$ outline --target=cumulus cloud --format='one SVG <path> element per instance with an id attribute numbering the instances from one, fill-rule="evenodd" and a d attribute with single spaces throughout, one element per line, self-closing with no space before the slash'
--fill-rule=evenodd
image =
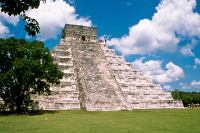
<path id="1" fill-rule="evenodd" d="M 158 83 L 167 83 L 179 80 L 180 78 L 184 77 L 184 72 L 182 68 L 176 65 L 171 62 L 167 63 L 164 70 L 161 66 L 162 65 L 162 61 L 156 60 L 150 60 L 145 62 L 143 57 L 139 59 L 134 61 L 133 63 L 133 67 L 142 71 L 145 75 L 146 76 L 150 78 L 153 82 Z"/>
<path id="2" fill-rule="evenodd" d="M 192 52 L 193 46 L 191 45 L 188 45 L 184 46 L 182 49 L 181 47 L 181 51 L 182 55 L 187 56 L 194 56 L 196 55 Z"/>
<path id="3" fill-rule="evenodd" d="M 14 15 L 10 16 L 7 14 L 1 12 L 0 15 L 0 21 L 4 22 L 9 23 L 15 26 L 18 24 L 19 20 L 19 16 L 12 16 Z"/>
<path id="4" fill-rule="evenodd" d="M 74 24 L 78 25 L 91 26 L 92 24 L 92 23 L 89 19 L 84 17 L 80 17 L 76 12 L 75 8 L 67 3 L 63 0 L 56 0 L 55 2 L 52 0 L 46 0 L 46 3 L 41 2 L 41 4 L 38 9 L 33 9 L 27 12 L 27 15 L 31 17 L 36 19 L 39 22 L 41 30 L 40 28 L 40 30 L 39 39 L 44 40 L 51 38 L 57 38 L 65 24 Z"/>
<path id="5" fill-rule="evenodd" d="M 190 44 L 188 44 L 184 46 L 180 49 L 181 54 L 185 56 L 195 56 L 195 55 L 192 50 L 194 49 L 198 41 L 194 39 L 192 39 Z"/>
<path id="6" fill-rule="evenodd" d="M 10 31 L 8 27 L 5 25 L 8 23 L 13 25 L 16 26 L 19 21 L 19 17 L 17 16 L 10 16 L 2 12 L 0 12 L 0 37 L 4 37 L 9 35 Z"/>
<path id="7" fill-rule="evenodd" d="M 3 37 L 4 35 L 9 33 L 9 29 L 4 25 L 0 22 L 0 37 Z"/>
<path id="8" fill-rule="evenodd" d="M 196 37 L 200 37 L 200 14 L 193 12 L 196 7 L 196 0 L 162 0 L 156 8 L 157 12 L 153 16 L 151 20 L 147 19 L 141 20 L 138 24 L 133 26 L 129 28 L 129 32 L 128 35 L 125 35 L 120 38 L 113 38 L 109 41 L 109 45 L 114 45 L 117 50 L 121 51 L 123 55 L 134 54 L 144 54 L 151 53 L 157 51 L 173 52 L 177 50 L 177 45 L 181 40 L 182 38 L 187 37 L 192 38 Z"/>

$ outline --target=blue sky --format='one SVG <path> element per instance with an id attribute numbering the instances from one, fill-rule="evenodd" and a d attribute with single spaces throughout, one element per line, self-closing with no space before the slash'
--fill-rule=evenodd
<path id="1" fill-rule="evenodd" d="M 23 24 L 20 17 L 9 17 L 1 12 L 0 17 L 0 37 L 4 37 L 15 36 L 19 38 L 36 39 L 43 40 L 46 46 L 52 49 L 55 45 L 59 43 L 61 31 L 65 23 L 76 24 L 90 26 L 94 26 L 98 28 L 98 38 L 109 38 L 109 44 L 111 48 L 115 49 L 117 53 L 125 57 L 128 62 L 132 62 L 134 67 L 142 71 L 155 82 L 159 83 L 165 90 L 179 89 L 185 91 L 200 91 L 200 28 L 200 2 L 197 0 L 103 0 L 99 1 L 89 0 L 69 0 L 65 1 L 61 0 L 54 2 L 47 0 L 47 4 L 41 4 L 40 8 L 36 10 L 31 10 L 27 12 L 28 15 L 37 19 L 41 27 L 41 33 L 36 37 L 32 38 L 28 37 L 24 31 Z"/>

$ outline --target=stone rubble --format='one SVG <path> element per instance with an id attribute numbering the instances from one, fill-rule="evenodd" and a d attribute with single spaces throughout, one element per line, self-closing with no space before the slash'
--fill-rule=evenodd
<path id="1" fill-rule="evenodd" d="M 64 110 L 83 109 L 89 111 L 113 111 L 122 110 L 145 109 L 174 108 L 183 108 L 182 102 L 173 100 L 171 93 L 163 91 L 160 85 L 154 83 L 147 78 L 139 71 L 134 69 L 131 64 L 126 62 L 123 57 L 116 55 L 115 51 L 106 47 L 107 44 L 97 41 L 96 28 L 66 24 L 60 44 L 56 46 L 52 53 L 56 63 L 63 72 L 64 76 L 59 85 L 52 85 L 51 88 L 52 94 L 49 96 L 41 96 L 37 98 L 40 108 L 47 110 Z"/>

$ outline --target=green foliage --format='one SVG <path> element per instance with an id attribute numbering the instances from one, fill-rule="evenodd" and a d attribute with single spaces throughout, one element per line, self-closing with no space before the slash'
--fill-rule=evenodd
<path id="1" fill-rule="evenodd" d="M 29 17 L 24 14 L 23 17 L 23 21 L 24 19 L 26 23 L 25 28 L 25 29 L 28 33 L 28 35 L 33 36 L 34 36 L 38 33 L 39 33 L 40 28 L 39 25 L 39 24 L 36 20 Z"/>
<path id="2" fill-rule="evenodd" d="M 26 16 L 25 12 L 30 9 L 38 8 L 40 4 L 40 2 L 44 2 L 47 0 L 0 0 L 1 13 L 2 12 L 7 13 L 9 16 L 14 15 L 14 16 L 18 15 L 22 16 L 23 19 L 26 24 L 25 27 L 26 32 L 27 30 L 28 35 L 33 36 L 35 36 L 38 32 L 39 34 L 39 30 L 40 30 L 38 22 L 34 19 L 27 16 Z"/>
<path id="3" fill-rule="evenodd" d="M 7 15 L 19 15 L 23 12 L 27 11 L 30 8 L 38 8 L 41 0 L 0 0 L 1 4 L 1 9 L 2 7 L 1 11 L 7 13 L 9 14 Z"/>
<path id="4" fill-rule="evenodd" d="M 20 113 L 27 110 L 32 104 L 33 106 L 33 102 L 30 97 L 34 95 L 46 94 L 50 94 L 50 84 L 59 83 L 59 79 L 62 79 L 63 73 L 59 70 L 57 65 L 53 63 L 53 58 L 50 53 L 50 51 L 46 48 L 44 48 L 44 43 L 37 41 L 32 42 L 28 42 L 22 39 L 8 38 L 10 39 L 0 39 L 0 96 L 4 102 L 4 107 L 9 109 L 11 111 L 16 111 Z"/>
<path id="5" fill-rule="evenodd" d="M 172 95 L 174 99 L 182 100 L 185 107 L 188 107 L 189 105 L 196 104 L 200 104 L 200 93 L 198 92 L 185 92 L 177 91 L 178 90 L 174 91 L 173 90 Z"/>
<path id="6" fill-rule="evenodd" d="M 200 113 L 200 109 L 194 108 L 196 109 L 181 109 L 149 110 L 138 110 L 130 111 L 108 112 L 96 112 L 74 111 L 45 112 L 42 116 L 41 114 L 37 115 L 31 114 L 31 116 L 27 115 L 0 115 L 0 132 L 3 133 L 200 133 L 200 129 L 199 125 L 200 121 L 199 117 Z"/>

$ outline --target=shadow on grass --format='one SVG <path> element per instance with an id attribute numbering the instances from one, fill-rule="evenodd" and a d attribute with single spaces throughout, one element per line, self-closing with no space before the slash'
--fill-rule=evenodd
<path id="1" fill-rule="evenodd" d="M 59 112 L 60 111 L 48 110 L 33 110 L 19 114 L 15 113 L 17 112 L 5 111 L 0 111 L 0 116 L 4 116 L 15 115 L 23 115 L 34 116 L 39 115 L 50 114 L 54 114 Z"/>
<path id="2" fill-rule="evenodd" d="M 30 111 L 26 114 L 32 116 L 39 115 L 50 114 L 54 114 L 59 112 L 60 111 L 48 110 L 38 110 L 34 111 Z"/>

